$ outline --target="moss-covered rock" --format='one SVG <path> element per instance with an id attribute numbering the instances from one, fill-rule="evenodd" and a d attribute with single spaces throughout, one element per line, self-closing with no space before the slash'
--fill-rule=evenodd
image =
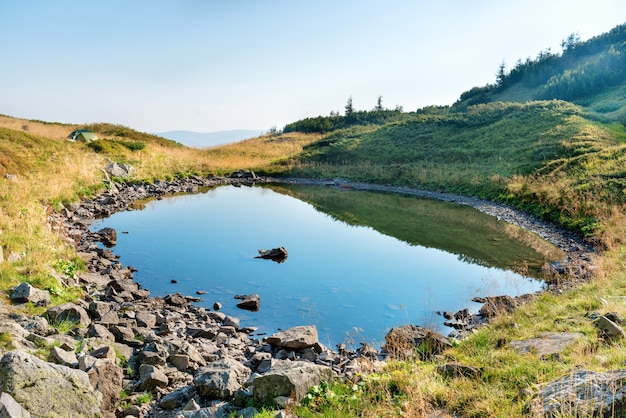
<path id="1" fill-rule="evenodd" d="M 85 372 L 54 364 L 48 363 L 34 356 L 19 350 L 7 352 L 0 360 L 0 391 L 10 394 L 14 399 L 34 416 L 49 417 L 101 417 L 100 406 L 100 395 L 94 391 Z"/>

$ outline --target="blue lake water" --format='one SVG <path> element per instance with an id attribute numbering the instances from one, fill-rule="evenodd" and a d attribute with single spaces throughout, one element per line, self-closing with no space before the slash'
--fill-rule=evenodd
<path id="1" fill-rule="evenodd" d="M 146 203 L 143 209 L 118 213 L 91 226 L 92 231 L 107 226 L 118 230 L 118 242 L 113 249 L 124 265 L 136 267 L 135 279 L 155 297 L 177 292 L 195 296 L 197 291 L 206 291 L 199 305 L 211 308 L 215 302 L 222 302 L 222 312 L 240 318 L 242 326 L 258 327 L 257 336 L 298 325 L 317 325 L 321 343 L 332 347 L 343 342 L 355 348 L 361 341 L 380 346 L 390 328 L 405 324 L 418 324 L 444 331 L 441 318 L 435 311 L 455 311 L 468 307 L 474 311 L 480 306 L 470 300 L 476 296 L 531 293 L 542 288 L 542 281 L 523 276 L 494 262 L 483 262 L 474 255 L 462 254 L 415 244 L 414 240 L 401 240 L 369 226 L 349 224 L 319 210 L 312 204 L 266 187 L 244 187 L 222 186 L 203 193 L 171 197 Z M 261 308 L 256 313 L 237 309 L 235 295 L 260 294 Z M 255 258 L 258 249 L 270 249 L 285 246 L 289 254 L 285 262 L 279 263 Z M 410 233 L 410 216 L 393 222 L 395 227 Z M 371 203 L 384 198 L 382 194 L 370 193 L 366 197 Z M 486 242 L 496 250 L 503 243 L 499 237 Z M 419 204 L 420 199 L 405 197 L 401 205 Z M 475 243 L 470 239 L 465 245 L 470 249 Z M 541 262 L 541 254 L 533 262 Z"/>

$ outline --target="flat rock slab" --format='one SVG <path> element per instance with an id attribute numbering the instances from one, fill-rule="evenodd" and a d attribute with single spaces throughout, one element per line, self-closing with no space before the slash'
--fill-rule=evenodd
<path id="1" fill-rule="evenodd" d="M 542 334 L 538 337 L 525 340 L 515 340 L 510 342 L 510 346 L 522 354 L 526 354 L 532 352 L 540 356 L 555 354 L 562 352 L 565 348 L 583 336 L 581 333 L 563 333 L 547 332 Z"/>
<path id="2" fill-rule="evenodd" d="M 309 326 L 297 326 L 274 334 L 266 338 L 266 342 L 272 345 L 292 349 L 301 349 L 314 346 L 318 341 L 318 333 L 315 325 Z"/>
<path id="3" fill-rule="evenodd" d="M 602 373 L 584 370 L 579 370 L 547 384 L 541 388 L 536 396 L 526 407 L 531 416 L 554 417 L 561 416 L 592 417 L 622 417 L 626 411 L 626 370 L 613 370 Z"/>

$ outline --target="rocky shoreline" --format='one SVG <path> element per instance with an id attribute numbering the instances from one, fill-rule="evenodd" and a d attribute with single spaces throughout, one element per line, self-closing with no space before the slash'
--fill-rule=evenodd
<path id="1" fill-rule="evenodd" d="M 133 208 L 135 201 L 183 193 L 196 193 L 205 188 L 228 184 L 282 183 L 321 184 L 328 186 L 409 194 L 466 204 L 537 233 L 563 249 L 569 255 L 559 266 L 553 266 L 555 278 L 569 272 L 580 281 L 588 279 L 593 268 L 591 247 L 573 236 L 504 206 L 467 197 L 396 187 L 339 181 L 260 178 L 249 172 L 238 172 L 227 178 L 191 177 L 176 181 L 129 185 L 109 183 L 109 190 L 94 198 L 68 206 L 63 212 L 50 214 L 50 226 L 74 246 L 88 269 L 75 277 L 58 277 L 66 285 L 83 287 L 86 297 L 74 304 L 66 304 L 48 309 L 45 317 L 31 317 L 5 312 L 0 323 L 0 332 L 10 334 L 14 350 L 6 353 L 0 362 L 3 375 L 19 376 L 27 363 L 51 375 L 59 388 L 68 381 L 81 383 L 80 395 L 59 393 L 57 397 L 76 400 L 71 406 L 72 416 L 220 417 L 236 412 L 237 416 L 254 416 L 255 410 L 246 406 L 252 401 L 284 406 L 302 399 L 310 387 L 330 378 L 372 370 L 387 355 L 402 356 L 408 346 L 418 345 L 427 338 L 437 342 L 431 345 L 444 349 L 449 343 L 448 339 L 415 326 L 401 327 L 390 332 L 380 353 L 365 344 L 353 351 L 340 346 L 333 350 L 319 343 L 315 326 L 297 327 L 258 340 L 252 337 L 253 330 L 234 317 L 193 305 L 197 298 L 181 294 L 153 297 L 133 280 L 134 267 L 122 265 L 110 248 L 115 242 L 115 231 L 107 229 L 91 233 L 88 228 L 96 219 Z M 510 310 L 528 298 L 491 297 L 479 299 L 484 306 L 478 314 L 472 315 L 465 311 L 443 314 L 460 337 L 502 310 Z M 33 411 L 41 407 L 40 389 L 26 379 L 21 389 L 4 390 L 21 407 Z M 22 284 L 11 296 L 15 303 L 31 302 L 45 305 L 49 300 L 48 292 Z M 25 352 L 42 346 L 51 347 L 47 363 Z M 49 324 L 65 321 L 80 324 L 65 336 Z M 556 280 L 548 288 L 554 291 L 569 285 Z"/>

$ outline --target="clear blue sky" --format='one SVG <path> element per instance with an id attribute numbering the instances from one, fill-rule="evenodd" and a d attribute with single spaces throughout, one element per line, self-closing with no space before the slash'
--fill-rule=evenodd
<path id="1" fill-rule="evenodd" d="M 282 128 L 287 122 L 342 110 L 351 95 L 356 110 L 373 109 L 380 94 L 386 107 L 402 106 L 409 111 L 428 105 L 451 105 L 463 91 L 495 81 L 495 73 L 503 59 L 510 69 L 518 59 L 535 58 L 541 50 L 560 51 L 560 42 L 571 33 L 578 33 L 583 41 L 626 22 L 626 0 L 426 0 L 315 0 L 203 0 L 104 0 L 100 1 L 0 0 L 0 114 L 30 119 L 69 123 L 112 122 L 147 132 L 182 130 L 205 132 L 225 130 Z"/>

